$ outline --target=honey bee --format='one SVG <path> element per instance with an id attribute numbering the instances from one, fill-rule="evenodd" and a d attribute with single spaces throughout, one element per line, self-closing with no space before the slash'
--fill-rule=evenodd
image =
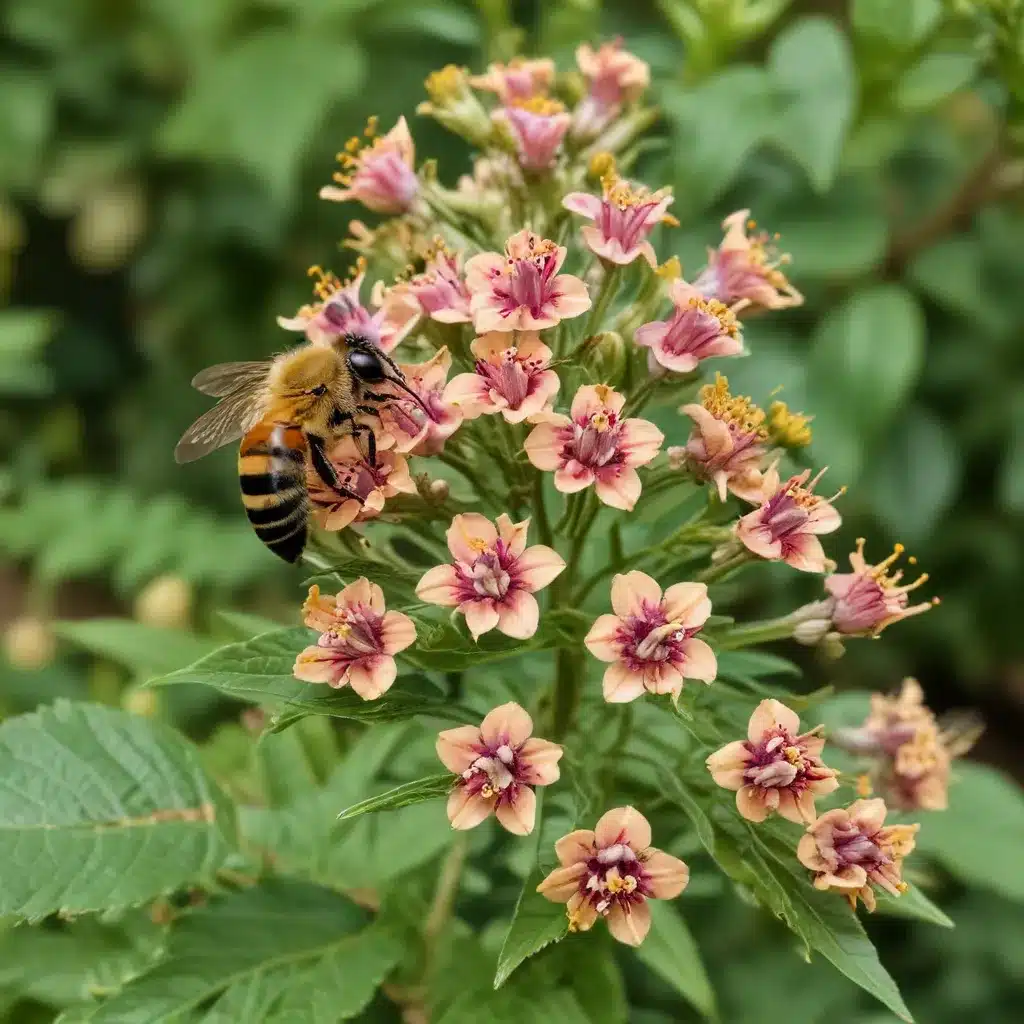
<path id="1" fill-rule="evenodd" d="M 174 449 L 177 463 L 187 463 L 240 438 L 238 469 L 243 503 L 249 520 L 260 540 L 282 559 L 295 563 L 305 547 L 308 532 L 309 504 L 306 481 L 307 461 L 327 486 L 349 497 L 359 498 L 340 483 L 326 452 L 330 443 L 347 434 L 364 441 L 370 463 L 376 465 L 376 440 L 372 427 L 358 417 L 378 415 L 380 406 L 399 397 L 376 389 L 389 386 L 407 393 L 422 408 L 422 403 L 392 359 L 367 338 L 347 333 L 331 346 L 308 343 L 271 360 L 217 364 L 198 373 L 191 383 L 198 390 L 220 401 L 191 425 Z"/>

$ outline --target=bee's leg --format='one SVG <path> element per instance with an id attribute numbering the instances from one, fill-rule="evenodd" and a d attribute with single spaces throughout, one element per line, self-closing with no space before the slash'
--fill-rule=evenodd
<path id="1" fill-rule="evenodd" d="M 372 427 L 367 424 L 362 424 L 357 422 L 353 422 L 352 427 L 352 433 L 357 436 L 363 434 L 367 436 L 367 443 L 368 460 L 371 467 L 377 468 L 377 447 L 375 434 Z M 359 406 L 359 411 L 376 415 L 376 411 L 368 407 Z"/>
<path id="2" fill-rule="evenodd" d="M 307 434 L 307 438 L 313 467 L 325 485 L 329 488 L 347 497 L 351 497 L 360 500 L 359 496 L 340 483 L 333 465 L 327 457 L 324 445 L 324 439 L 318 435 Z"/>

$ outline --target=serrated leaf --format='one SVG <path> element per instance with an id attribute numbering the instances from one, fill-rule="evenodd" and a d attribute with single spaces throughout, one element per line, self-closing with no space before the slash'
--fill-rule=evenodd
<path id="1" fill-rule="evenodd" d="M 0 894 L 0 913 L 35 918 L 60 910 L 75 913 L 137 904 L 185 884 L 211 876 L 235 845 L 234 813 L 227 800 L 203 770 L 196 749 L 166 726 L 118 710 L 62 700 L 37 712 L 7 720 L 0 727 L 0 776 L 5 782 L 0 797 L 0 860 L 4 865 Z"/>
<path id="2" fill-rule="evenodd" d="M 453 776 L 449 773 L 443 773 L 422 778 L 403 784 L 378 795 L 359 802 L 344 809 L 337 816 L 337 820 L 342 821 L 350 820 L 366 813 L 388 810 L 393 810 L 446 796 L 452 790 Z"/>
<path id="3" fill-rule="evenodd" d="M 51 628 L 57 636 L 72 642 L 98 656 L 109 659 L 139 672 L 170 672 L 207 655 L 218 647 L 217 642 L 182 630 L 151 626 L 125 619 L 94 618 L 78 621 L 55 622 Z"/>

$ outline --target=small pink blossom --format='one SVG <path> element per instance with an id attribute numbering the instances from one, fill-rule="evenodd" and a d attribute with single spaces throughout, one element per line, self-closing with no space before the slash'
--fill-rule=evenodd
<path id="1" fill-rule="evenodd" d="M 476 88 L 495 93 L 502 104 L 508 104 L 516 100 L 524 100 L 536 95 L 545 93 L 554 82 L 555 64 L 550 58 L 528 59 L 516 57 L 507 64 L 491 63 L 485 75 L 470 76 L 469 83 Z"/>
<path id="2" fill-rule="evenodd" d="M 505 830 L 517 835 L 526 835 L 533 831 L 536 813 L 535 787 L 553 784 L 560 776 L 558 763 L 563 753 L 562 747 L 550 741 L 532 737 L 533 723 L 529 714 L 517 703 L 509 703 L 489 711 L 479 726 L 465 726 L 440 732 L 436 744 L 437 755 L 446 767 L 457 775 L 456 785 L 448 799 L 447 813 L 453 829 L 464 830 L 476 827 L 493 812 Z"/>
<path id="3" fill-rule="evenodd" d="M 797 823 L 812 822 L 815 817 L 815 799 L 833 792 L 838 786 L 837 774 L 820 760 L 825 739 L 819 735 L 820 727 L 801 735 L 799 719 L 795 712 L 776 700 L 769 699 L 761 702 L 750 718 L 746 740 L 731 742 L 707 758 L 707 766 L 717 785 L 735 792 L 738 812 L 749 821 L 762 822 L 773 812 Z"/>
<path id="4" fill-rule="evenodd" d="M 565 208 L 594 222 L 580 230 L 584 242 L 590 250 L 603 259 L 618 265 L 627 265 L 642 256 L 653 269 L 657 266 L 657 257 L 648 237 L 656 225 L 663 221 L 675 219 L 666 216 L 667 207 L 675 200 L 666 189 L 651 193 L 646 187 L 634 187 L 627 181 L 611 174 L 602 179 L 603 193 L 602 197 L 580 192 L 569 193 L 562 202 Z"/>
<path id="5" fill-rule="evenodd" d="M 565 568 L 565 562 L 553 549 L 542 545 L 526 547 L 529 519 L 516 524 L 504 513 L 493 524 L 481 514 L 467 513 L 454 517 L 447 533 L 448 546 L 455 562 L 431 568 L 420 580 L 415 593 L 425 602 L 456 608 L 463 615 L 474 639 L 495 628 L 509 637 L 525 639 L 535 635 L 539 621 L 539 606 L 533 594 L 549 585 Z"/>
<path id="6" fill-rule="evenodd" d="M 565 259 L 567 249 L 524 229 L 507 239 L 504 256 L 491 252 L 475 255 L 466 264 L 466 284 L 471 296 L 471 308 L 475 329 L 480 335 L 492 331 L 539 330 L 555 326 L 562 320 L 579 316 L 590 308 L 591 302 L 586 286 L 578 277 L 557 274 Z"/>
<path id="7" fill-rule="evenodd" d="M 417 637 L 414 622 L 402 612 L 386 612 L 383 593 L 380 587 L 362 577 L 347 586 L 334 596 L 322 595 L 317 585 L 311 587 L 303 607 L 305 625 L 321 633 L 317 643 L 298 654 L 293 671 L 296 678 L 309 683 L 325 683 L 336 689 L 349 686 L 364 700 L 376 699 L 389 689 L 398 674 L 394 655 L 412 645 Z"/>
<path id="8" fill-rule="evenodd" d="M 423 314 L 436 321 L 443 323 L 465 323 L 471 320 L 469 292 L 461 275 L 461 257 L 443 248 L 438 248 L 428 255 L 424 271 L 398 286 L 413 297 Z"/>
<path id="9" fill-rule="evenodd" d="M 769 309 L 783 309 L 801 305 L 805 299 L 790 283 L 779 267 L 788 261 L 788 256 L 778 254 L 767 234 L 748 236 L 747 231 L 756 225 L 749 219 L 750 210 L 740 210 L 726 218 L 722 224 L 727 233 L 717 250 L 709 250 L 708 266 L 698 277 L 694 283 L 699 292 L 729 305 L 741 303 Z"/>
<path id="10" fill-rule="evenodd" d="M 697 636 L 712 610 L 704 583 L 678 583 L 664 591 L 654 579 L 638 570 L 614 576 L 611 591 L 612 614 L 601 615 L 594 623 L 584 641 L 592 655 L 609 664 L 603 679 L 604 699 L 609 702 L 622 703 L 637 699 L 645 693 L 679 695 L 686 679 L 698 679 L 708 684 L 716 678 L 718 661 L 709 645 Z"/>
<path id="11" fill-rule="evenodd" d="M 496 110 L 493 115 L 494 119 L 507 127 L 514 143 L 519 163 L 524 170 L 534 172 L 543 172 L 554 166 L 556 157 L 572 120 L 560 102 L 541 96 L 534 96 L 527 99 L 518 99 Z"/>
<path id="12" fill-rule="evenodd" d="M 447 347 L 442 347 L 427 361 L 417 364 L 398 364 L 408 386 L 420 399 L 420 405 L 410 399 L 402 397 L 381 406 L 380 419 L 384 436 L 392 440 L 397 452 L 423 456 L 436 454 L 443 450 L 445 442 L 460 426 L 464 418 L 464 411 L 445 397 L 446 383 L 452 360 Z"/>
<path id="13" fill-rule="evenodd" d="M 689 373 L 695 370 L 701 361 L 711 357 L 734 356 L 742 353 L 743 349 L 739 323 L 728 307 L 718 300 L 705 298 L 697 288 L 678 278 L 670 284 L 669 295 L 676 309 L 668 321 L 653 321 L 638 327 L 633 338 L 638 346 L 650 348 L 652 361 L 668 370 L 677 373 Z"/>
<path id="14" fill-rule="evenodd" d="M 573 113 L 573 134 L 581 138 L 592 138 L 605 129 L 621 112 L 626 105 L 639 99 L 650 83 L 650 70 L 647 63 L 623 48 L 621 38 L 602 44 L 596 51 L 588 44 L 579 45 L 576 52 L 577 63 L 588 84 L 588 93 Z"/>
<path id="15" fill-rule="evenodd" d="M 654 424 L 639 418 L 619 418 L 626 399 L 607 385 L 588 385 L 580 388 L 574 397 L 569 416 L 551 413 L 539 413 L 534 420 L 540 421 L 527 438 L 524 446 L 531 463 L 541 471 L 554 471 L 555 488 L 564 493 L 572 493 L 594 485 L 598 497 L 604 504 L 629 511 L 633 508 L 641 493 L 641 481 L 635 467 L 648 464 L 656 457 L 665 437 Z"/>
<path id="16" fill-rule="evenodd" d="M 749 551 L 764 559 L 784 561 L 792 567 L 805 572 L 825 572 L 828 563 L 818 535 L 834 532 L 841 524 L 841 517 L 832 504 L 842 491 L 828 499 L 812 493 L 822 474 L 809 481 L 809 469 L 781 483 L 774 467 L 766 473 L 761 507 L 739 519 L 736 529 L 736 536 Z"/>
<path id="17" fill-rule="evenodd" d="M 518 332 L 510 336 L 507 332 L 493 331 L 471 343 L 471 352 L 476 357 L 475 372 L 456 375 L 444 391 L 444 402 L 461 408 L 467 419 L 474 419 L 483 414 L 501 413 L 507 422 L 518 423 L 546 408 L 559 390 L 560 382 L 556 372 L 548 368 L 552 357 L 552 351 L 539 340 L 537 332 Z"/>
<path id="18" fill-rule="evenodd" d="M 689 868 L 683 861 L 651 846 L 651 828 L 645 817 L 632 807 L 622 807 L 607 811 L 599 820 L 594 830 L 581 829 L 568 834 L 556 842 L 555 851 L 560 865 L 541 882 L 536 890 L 552 902 L 566 903 L 570 931 L 588 931 L 599 918 L 605 918 L 613 938 L 625 944 L 637 947 L 647 935 L 652 921 L 647 899 L 674 899 L 682 893 L 689 881 Z"/>
<path id="19" fill-rule="evenodd" d="M 351 138 L 338 158 L 342 168 L 333 178 L 342 187 L 326 186 L 320 190 L 320 198 L 333 201 L 357 200 L 374 212 L 390 215 L 406 213 L 411 209 L 419 189 L 419 182 L 414 169 L 415 150 L 405 117 L 400 117 L 394 127 L 383 136 L 376 136 L 376 118 L 371 118 L 366 129 L 367 145 L 358 137 Z"/>

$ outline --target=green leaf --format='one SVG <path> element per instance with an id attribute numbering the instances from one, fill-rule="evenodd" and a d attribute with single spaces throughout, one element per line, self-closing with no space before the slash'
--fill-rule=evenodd
<path id="1" fill-rule="evenodd" d="M 385 810 L 393 810 L 446 796 L 452 790 L 453 776 L 449 773 L 442 773 L 422 778 L 403 784 L 378 795 L 359 802 L 344 809 L 337 816 L 339 821 L 349 820 L 367 813 Z"/>
<path id="2" fill-rule="evenodd" d="M 1010 413 L 1006 447 L 999 475 L 997 490 L 1001 507 L 1011 512 L 1024 513 L 1024 397 L 1018 395 L 1012 403 Z"/>
<path id="3" fill-rule="evenodd" d="M 883 892 L 877 893 L 877 913 L 921 921 L 947 928 L 955 928 L 954 922 L 922 892 L 918 886 L 911 886 L 897 898 Z"/>
<path id="4" fill-rule="evenodd" d="M 894 47 L 910 49 L 921 41 L 935 26 L 942 15 L 941 0 L 902 0 L 898 4 L 888 0 L 854 0 L 852 8 L 852 21 L 855 32 L 859 35 L 883 39 Z"/>
<path id="5" fill-rule="evenodd" d="M 738 651 L 724 651 L 718 657 L 718 675 L 727 678 L 749 678 L 759 679 L 782 675 L 799 678 L 802 673 L 801 668 L 789 660 L 772 654 L 750 651 Z"/>
<path id="6" fill-rule="evenodd" d="M 12 718 L 0 725 L 0 778 L 5 779 L 0 799 L 0 860 L 4 865 L 4 883 L 0 891 L 0 913 L 36 918 L 58 910 L 75 913 L 136 904 L 188 883 L 211 876 L 236 842 L 233 809 L 204 771 L 195 748 L 169 728 L 119 710 L 62 700 L 37 712 Z"/>
<path id="7" fill-rule="evenodd" d="M 216 642 L 181 630 L 151 626 L 125 619 L 94 618 L 78 621 L 55 622 L 52 628 L 56 635 L 74 643 L 95 655 L 112 660 L 139 672 L 170 672 L 207 655 L 218 647 Z"/>
<path id="8" fill-rule="evenodd" d="M 241 641 L 286 627 L 281 623 L 260 615 L 226 609 L 218 609 L 216 614 Z"/>
<path id="9" fill-rule="evenodd" d="M 391 563 L 373 558 L 357 558 L 353 557 L 336 562 L 304 581 L 303 586 L 319 585 L 325 592 L 336 592 L 344 585 L 360 577 L 365 577 L 380 586 L 389 600 L 397 599 L 416 601 L 415 587 L 424 573 L 405 570 Z"/>
<path id="10" fill-rule="evenodd" d="M 56 113 L 56 92 L 54 76 L 18 69 L 11 58 L 0 74 L 0 150 L 5 157 L 0 175 L 0 182 L 5 192 L 13 188 L 29 187 L 40 172 L 40 165 Z"/>
<path id="11" fill-rule="evenodd" d="M 978 70 L 979 58 L 975 53 L 938 52 L 925 55 L 905 73 L 897 84 L 895 92 L 895 102 L 900 109 L 907 112 L 920 112 L 935 106 L 943 100 L 970 84 Z"/>
<path id="12" fill-rule="evenodd" d="M 55 313 L 39 310 L 9 309 L 0 313 L 0 393 L 21 394 L 46 394 L 51 388 L 50 372 L 39 360 L 43 349 L 52 337 L 58 321 Z M 4 133 L 0 127 L 0 139 Z"/>
<path id="13" fill-rule="evenodd" d="M 718 1019 L 716 1000 L 696 943 L 682 916 L 673 904 L 656 900 L 648 901 L 652 918 L 651 930 L 644 942 L 635 950 L 636 956 L 649 968 L 669 984 L 707 1019 L 713 1021 Z"/>

